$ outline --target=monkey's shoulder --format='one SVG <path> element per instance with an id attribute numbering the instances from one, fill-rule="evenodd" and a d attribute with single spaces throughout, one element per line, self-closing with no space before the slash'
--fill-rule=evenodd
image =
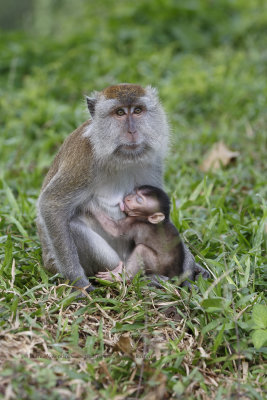
<path id="1" fill-rule="evenodd" d="M 166 234 L 167 235 L 172 237 L 176 236 L 180 237 L 178 229 L 175 226 L 169 219 L 164 225 L 164 227 Z"/>
<path id="2" fill-rule="evenodd" d="M 143 221 L 145 222 L 138 222 L 137 224 L 133 224 L 132 226 L 133 230 L 133 234 L 135 241 L 136 244 L 141 244 L 148 245 L 151 247 L 156 248 L 161 245 L 163 241 L 166 241 L 166 236 L 167 238 L 168 234 L 165 229 L 165 224 L 153 224 Z"/>
<path id="3" fill-rule="evenodd" d="M 91 172 L 92 168 L 93 151 L 90 141 L 84 134 L 91 123 L 89 119 L 71 133 L 65 140 L 59 149 L 50 168 L 44 181 L 43 188 L 44 189 L 54 176 L 58 174 L 68 179 L 70 183 L 79 183 L 79 181 L 86 181 Z M 71 178 L 75 176 L 75 180 Z"/>
<path id="4" fill-rule="evenodd" d="M 92 146 L 90 142 L 89 138 L 84 135 L 91 122 L 92 121 L 88 120 L 71 133 L 65 140 L 60 149 L 58 153 L 58 157 L 63 159 L 67 164 L 73 166 L 72 164 L 76 165 L 79 164 L 86 164 L 86 160 L 89 160 L 88 156 L 92 156 L 93 152 Z"/>
<path id="5" fill-rule="evenodd" d="M 153 242 L 153 238 L 157 235 L 156 230 L 156 226 L 151 224 L 151 223 L 140 221 L 140 222 L 133 224 L 131 224 L 133 225 L 128 227 L 130 231 L 132 228 L 132 236 L 134 239 L 136 245 L 141 244 L 148 245 Z"/>

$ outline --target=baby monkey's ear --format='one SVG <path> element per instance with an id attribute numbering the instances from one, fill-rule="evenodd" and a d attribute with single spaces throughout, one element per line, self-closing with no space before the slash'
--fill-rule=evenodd
<path id="1" fill-rule="evenodd" d="M 161 222 L 165 219 L 165 215 L 163 213 L 159 212 L 157 212 L 152 215 L 148 216 L 148 221 L 153 224 L 157 224 Z"/>

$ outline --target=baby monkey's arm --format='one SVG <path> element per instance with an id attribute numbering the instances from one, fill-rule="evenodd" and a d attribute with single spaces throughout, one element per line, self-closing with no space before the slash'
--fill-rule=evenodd
<path id="1" fill-rule="evenodd" d="M 117 221 L 112 219 L 103 213 L 95 213 L 94 216 L 101 226 L 105 232 L 116 238 L 120 236 L 125 234 L 127 231 L 127 218 L 123 219 Z"/>

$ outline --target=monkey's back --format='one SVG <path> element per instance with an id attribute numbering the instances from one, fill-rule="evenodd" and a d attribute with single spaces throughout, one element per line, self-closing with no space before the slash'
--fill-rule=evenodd
<path id="1" fill-rule="evenodd" d="M 174 225 L 169 221 L 168 221 L 158 225 L 154 225 L 149 223 L 144 223 L 141 232 L 135 240 L 135 245 L 142 244 L 148 247 L 154 253 L 153 261 L 145 260 L 145 268 L 147 273 L 155 273 L 166 276 L 170 278 L 181 275 L 183 273 L 184 251 L 183 244 L 178 231 Z"/>
<path id="2" fill-rule="evenodd" d="M 160 273 L 162 275 L 168 276 L 170 278 L 181 275 L 183 273 L 184 251 L 182 241 L 178 231 L 174 225 L 169 221 L 168 221 L 163 224 L 165 237 L 162 238 L 162 242 L 160 247 L 158 251 L 159 263 L 162 265 Z"/>

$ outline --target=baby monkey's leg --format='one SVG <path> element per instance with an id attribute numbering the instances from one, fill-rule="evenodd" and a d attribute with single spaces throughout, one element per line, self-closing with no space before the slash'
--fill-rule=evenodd
<path id="1" fill-rule="evenodd" d="M 125 274 L 126 280 L 130 280 L 136 275 L 138 271 L 142 269 L 148 274 L 154 272 L 159 273 L 158 268 L 158 262 L 157 257 L 153 251 L 153 250 L 142 244 L 138 244 L 134 249 L 126 263 L 125 270 Z M 114 281 L 122 281 L 122 274 L 124 266 L 122 260 L 118 266 L 114 269 L 110 271 L 100 272 L 96 275 L 96 277 L 107 280 Z"/>
<path id="2" fill-rule="evenodd" d="M 142 244 L 138 244 L 135 248 L 127 261 L 126 266 L 126 276 L 132 278 L 142 269 L 146 274 L 150 274 L 154 272 L 159 274 L 158 258 L 154 251 L 150 248 Z"/>

